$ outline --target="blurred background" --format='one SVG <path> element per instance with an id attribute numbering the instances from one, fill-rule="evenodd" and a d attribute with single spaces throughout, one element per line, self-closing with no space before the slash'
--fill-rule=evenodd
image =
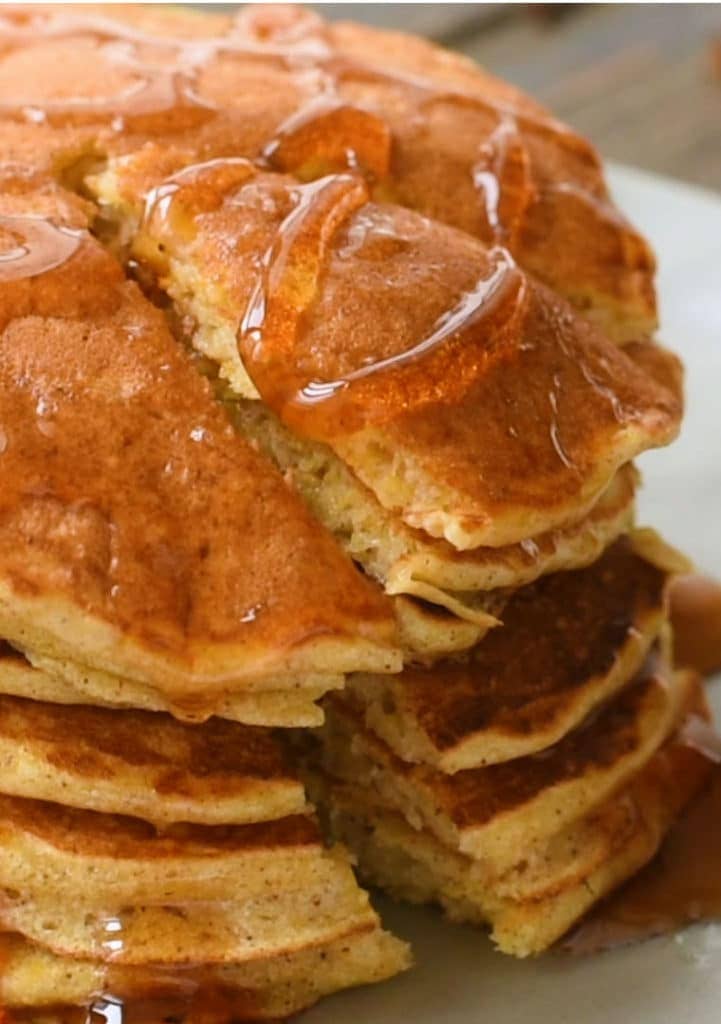
<path id="1" fill-rule="evenodd" d="M 348 18 L 425 34 L 475 58 L 494 72 L 528 90 L 595 143 L 606 157 L 721 191 L 721 4 L 434 4 L 313 4 L 327 18 Z"/>

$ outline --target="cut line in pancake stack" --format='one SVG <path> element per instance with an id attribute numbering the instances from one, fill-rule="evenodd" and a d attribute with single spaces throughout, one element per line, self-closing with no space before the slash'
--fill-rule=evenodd
<path id="1" fill-rule="evenodd" d="M 706 781 L 711 765 L 678 737 L 690 720 L 709 715 L 697 676 L 672 669 L 666 608 L 669 573 L 648 560 L 650 546 L 645 536 L 642 557 L 627 537 L 619 540 L 591 567 L 550 576 L 516 592 L 505 608 L 504 626 L 490 633 L 465 662 L 409 669 L 387 681 L 359 676 L 345 694 L 327 698 L 327 720 L 313 757 L 317 795 L 328 808 L 332 832 L 356 850 L 364 878 L 411 902 L 439 901 L 452 919 L 488 924 L 499 949 L 521 957 L 540 952 L 557 940 L 594 903 L 649 860 L 679 812 Z"/>
<path id="2" fill-rule="evenodd" d="M 520 956 L 546 948 L 593 903 L 652 856 L 669 825 L 705 779 L 705 763 L 684 738 L 688 717 L 709 715 L 696 677 L 673 669 L 665 592 L 685 561 L 651 533 L 633 530 L 637 454 L 673 440 L 683 412 L 679 361 L 654 342 L 653 255 L 611 203 L 594 149 L 532 101 L 463 60 L 419 41 L 347 25 L 327 26 L 305 9 L 252 7 L 234 17 L 155 9 L 39 6 L 0 13 L 0 470 L 0 1005 L 15 1008 L 132 1004 L 143 1019 L 255 1020 L 282 1017 L 337 989 L 390 976 L 408 965 L 406 946 L 383 930 L 334 835 L 350 844 L 363 875 L 405 899 L 440 902 L 454 918 L 488 923 L 500 948 Z M 297 759 L 329 830 L 324 841 L 298 772 Z"/>

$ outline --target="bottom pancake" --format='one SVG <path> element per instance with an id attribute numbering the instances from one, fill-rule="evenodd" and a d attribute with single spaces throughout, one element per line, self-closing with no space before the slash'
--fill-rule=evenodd
<path id="1" fill-rule="evenodd" d="M 15 935 L 0 935 L 0 1003 L 5 1007 L 21 1011 L 18 1015 L 11 1013 L 2 1021 L 27 1020 L 25 1009 L 52 1008 L 52 1024 L 84 1024 L 88 1008 L 116 1005 L 128 1010 L 127 1019 L 154 1023 L 171 1018 L 175 1024 L 228 1024 L 232 1021 L 254 1021 L 280 1019 L 306 1008 L 325 995 L 346 987 L 382 981 L 410 965 L 407 946 L 376 927 L 315 947 L 269 959 L 210 968 L 169 971 L 152 967 L 120 969 L 103 963 L 59 957 Z"/>
<path id="2" fill-rule="evenodd" d="M 502 952 L 521 957 L 537 954 L 548 948 L 585 914 L 591 906 L 646 864 L 658 850 L 664 835 L 685 805 L 703 786 L 711 767 L 707 760 L 683 741 L 680 732 L 657 752 L 631 782 L 588 816 L 552 838 L 547 845 L 519 850 L 519 864 L 500 878 L 488 874 L 487 867 L 438 840 L 428 829 L 414 828 L 398 813 L 360 799 L 349 785 L 325 777 L 321 781 L 332 832 L 350 845 L 356 855 L 362 877 L 400 899 L 416 903 L 439 903 L 451 919 L 490 926 L 493 941 Z M 706 713 L 702 698 L 696 695 L 697 712 Z"/>

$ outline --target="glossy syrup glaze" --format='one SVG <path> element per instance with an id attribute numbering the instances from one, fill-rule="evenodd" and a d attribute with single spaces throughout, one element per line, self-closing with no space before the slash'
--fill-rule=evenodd
<path id="1" fill-rule="evenodd" d="M 705 789 L 691 804 L 672 828 L 658 854 L 646 868 L 597 908 L 565 942 L 565 948 L 574 953 L 591 953 L 670 932 L 694 922 L 721 918 L 721 773 L 718 737 L 699 748 L 698 737 L 689 746 L 689 760 L 705 758 L 714 764 L 712 775 Z"/>
<path id="2" fill-rule="evenodd" d="M 0 283 L 38 276 L 62 265 L 76 253 L 81 243 L 83 232 L 56 224 L 50 220 L 36 216 L 12 215 L 0 215 L 0 233 L 12 240 L 8 247 L 0 246 Z"/>
<path id="3" fill-rule="evenodd" d="M 588 270 L 563 260 L 570 274 L 580 270 L 593 286 L 623 294 L 628 285 L 617 287 L 612 276 L 648 274 L 653 262 L 645 247 L 609 202 L 597 155 L 590 145 L 535 104 L 481 72 L 441 62 L 433 50 L 425 68 L 420 61 L 407 67 L 375 53 L 364 38 L 324 25 L 306 12 L 272 15 L 253 11 L 221 26 L 209 24 L 196 38 L 174 37 L 172 28 L 163 36 L 140 25 L 76 11 L 19 14 L 7 9 L 0 27 L 0 39 L 10 48 L 66 40 L 89 47 L 87 60 L 104 68 L 116 91 L 103 95 L 102 77 L 91 97 L 14 97 L 0 104 L 6 115 L 35 123 L 98 119 L 117 133 L 139 130 L 156 133 L 202 131 L 205 123 L 232 120 L 233 151 L 308 181 L 334 170 L 362 172 L 379 199 L 391 198 L 475 234 L 490 243 L 508 245 L 517 255 L 543 250 L 544 217 L 559 206 L 571 205 L 581 219 L 599 226 L 604 239 L 594 254 L 588 242 L 568 225 L 568 242 L 587 251 L 591 260 L 616 262 L 606 282 L 604 267 Z M 275 83 L 252 125 L 238 117 L 245 85 L 242 75 L 250 69 L 272 71 Z M 204 156 L 214 156 L 213 130 L 203 135 Z M 219 126 L 215 144 L 227 151 L 228 137 Z M 548 260 L 531 256 L 535 271 L 542 275 Z M 229 62 L 235 67 L 227 79 L 217 65 Z M 204 83 L 220 74 L 220 93 Z M 464 191 L 455 204 L 445 200 L 460 188 Z M 446 188 L 439 188 L 438 174 L 446 176 Z M 212 27 L 223 34 L 202 35 Z"/>
<path id="4" fill-rule="evenodd" d="M 309 436 L 328 438 L 339 432 L 357 430 L 418 406 L 438 395 L 449 355 L 455 362 L 453 385 L 446 375 L 443 393 L 467 386 L 497 347 L 494 332 L 505 326 L 516 305 L 523 282 L 506 250 L 493 250 L 478 264 L 478 278 L 435 318 L 412 343 L 385 354 L 371 348 L 337 377 L 331 373 L 343 360 L 329 361 L 330 379 L 312 377 L 313 361 L 322 369 L 313 340 L 313 320 L 317 318 L 316 304 L 332 260 L 350 258 L 362 249 L 369 254 L 382 235 L 377 259 L 386 260 L 388 247 L 405 245 L 402 230 L 394 228 L 393 213 L 367 203 L 366 185 L 356 175 L 330 175 L 311 183 L 293 188 L 293 203 L 262 259 L 262 270 L 240 327 L 240 352 L 245 366 L 266 401 L 287 422 Z M 343 228 L 345 248 L 333 246 Z"/>

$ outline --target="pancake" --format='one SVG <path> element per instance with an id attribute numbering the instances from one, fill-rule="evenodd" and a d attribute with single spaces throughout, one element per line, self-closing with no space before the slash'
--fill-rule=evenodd
<path id="1" fill-rule="evenodd" d="M 75 1019 L 61 1007 L 85 1007 L 95 1004 L 98 1013 L 107 1004 L 126 1007 L 131 1017 L 135 1007 L 161 1020 L 170 1015 L 183 1024 L 196 1024 L 206 1012 L 211 1019 L 256 1020 L 275 1020 L 304 1009 L 321 997 L 341 988 L 381 981 L 409 965 L 408 951 L 404 945 L 378 928 L 309 949 L 265 960 L 174 973 L 156 968 L 118 968 L 102 963 L 61 958 L 14 935 L 0 936 L 0 960 L 4 966 L 0 978 L 0 999 L 6 1008 L 48 1008 L 66 1024 Z"/>
<path id="2" fill-rule="evenodd" d="M 304 815 L 240 826 L 209 827 L 190 825 L 169 827 L 159 834 L 150 824 L 137 819 L 2 795 L 0 801 L 3 903 L 36 902 L 61 908 L 64 916 L 66 902 L 99 911 L 118 911 L 127 906 L 157 906 L 226 900 L 249 901 L 294 891 L 301 886 L 314 891 L 321 888 L 353 890 L 353 876 L 342 857 L 325 853 L 315 821 Z"/>
<path id="3" fill-rule="evenodd" d="M 328 26 L 306 9 L 256 8 L 231 17 L 138 9 L 44 9 L 4 15 L 2 29 L 7 50 L 0 71 L 0 107 L 10 119 L 29 105 L 45 114 L 32 120 L 36 135 L 56 138 L 62 167 L 73 161 L 82 140 L 96 157 L 103 149 L 121 153 L 137 150 L 148 137 L 183 146 L 206 159 L 233 154 L 258 159 L 305 180 L 350 169 L 364 174 L 376 198 L 391 199 L 492 243 L 506 244 L 519 262 L 596 317 L 621 340 L 647 335 L 655 326 L 654 261 L 648 247 L 612 204 L 596 150 L 533 100 L 464 59 L 418 39 L 349 24 Z M 22 131 L 10 154 L 28 159 Z M 34 73 L 38 65 L 47 69 L 40 83 Z"/>
<path id="4" fill-rule="evenodd" d="M 620 350 L 555 294 L 520 270 L 505 249 L 488 248 L 466 235 L 396 205 L 370 202 L 366 188 L 354 175 L 330 175 L 304 185 L 287 176 L 258 169 L 242 159 L 206 161 L 187 167 L 187 153 L 176 153 L 177 174 L 159 177 L 174 155 L 147 150 L 137 157 L 147 172 L 127 171 L 136 191 L 126 197 L 121 176 L 132 162 L 128 157 L 91 182 L 108 215 L 119 218 L 124 237 L 144 214 L 131 248 L 133 257 L 149 266 L 185 323 L 192 324 L 190 342 L 217 364 L 235 395 L 260 397 L 299 437 L 326 442 L 384 506 L 408 524 L 463 550 L 481 546 L 502 547 L 578 521 L 587 513 L 622 465 L 647 448 L 670 442 L 677 432 L 682 408 L 677 362 L 654 346 L 636 343 Z"/>
<path id="5" fill-rule="evenodd" d="M 498 873 L 515 862 L 520 847 L 545 838 L 591 811 L 638 772 L 669 735 L 688 696 L 689 684 L 683 676 L 673 677 L 657 659 L 652 659 L 629 687 L 556 745 L 529 757 L 446 775 L 425 765 L 411 765 L 396 757 L 380 739 L 364 728 L 361 717 L 337 700 L 328 700 L 327 725 L 323 727 L 321 763 L 324 770 L 346 781 L 366 780 L 384 804 L 403 814 L 412 826 L 427 828 L 448 846 L 493 865 Z"/>
<path id="6" fill-rule="evenodd" d="M 250 825 L 215 828 L 186 825 L 159 834 L 149 825 L 136 819 L 66 808 L 38 801 L 4 796 L 0 798 L 0 833 L 2 841 L 0 920 L 4 931 L 18 932 L 60 955 L 134 965 L 234 963 L 283 955 L 377 927 L 378 921 L 365 893 L 358 888 L 346 854 L 342 850 L 326 851 L 314 821 L 304 815 Z"/>
<path id="7" fill-rule="evenodd" d="M 446 541 L 413 529 L 383 507 L 368 488 L 364 487 L 328 446 L 297 439 L 260 402 L 241 401 L 230 406 L 243 434 L 257 441 L 284 472 L 291 474 L 293 483 L 318 517 L 334 534 L 366 572 L 381 582 L 389 595 L 407 594 L 445 607 L 467 621 L 477 621 L 479 610 L 492 616 L 498 609 L 498 596 L 477 594 L 527 584 L 541 575 L 590 563 L 620 533 L 631 526 L 638 474 L 631 465 L 623 466 L 585 518 L 573 525 L 504 548 L 477 548 L 460 552 Z"/>
<path id="8" fill-rule="evenodd" d="M 492 938 L 502 952 L 522 957 L 543 952 L 570 928 L 588 908 L 640 868 L 655 854 L 665 833 L 689 800 L 702 788 L 712 765 L 683 740 L 683 730 L 666 742 L 626 784 L 587 815 L 540 842 L 522 842 L 516 846 L 516 863 L 498 876 L 486 860 L 476 860 L 443 842 L 427 828 L 412 827 L 403 815 L 376 800 L 359 795 L 357 788 L 327 777 L 324 782 L 332 830 L 355 850 L 363 878 L 401 899 L 416 903 L 439 902 L 452 920 L 490 925 Z M 694 715 L 708 713 L 697 683 L 687 677 L 684 687 Z"/>
<path id="9" fill-rule="evenodd" d="M 0 364 L 5 479 L 0 522 L 0 630 L 12 644 L 53 659 L 76 661 L 153 688 L 169 700 L 207 699 L 248 685 L 293 690 L 307 672 L 316 687 L 324 674 L 336 676 L 366 657 L 381 670 L 398 664 L 391 613 L 370 583 L 361 578 L 285 484 L 281 476 L 231 429 L 204 382 L 172 338 L 160 313 L 124 277 L 116 262 L 80 227 L 57 228 L 31 218 L 39 213 L 37 196 L 4 196 L 4 210 L 21 236 L 34 223 L 73 240 L 74 254 L 42 275 L 6 280 L 2 291 Z M 53 214 L 60 224 L 69 222 L 63 202 L 53 198 Z"/>
<path id="10" fill-rule="evenodd" d="M 383 739 L 403 760 L 437 766 L 442 772 L 452 772 L 516 758 L 550 747 L 634 677 L 665 624 L 669 573 L 635 553 L 633 536 L 619 540 L 588 568 L 553 574 L 515 592 L 503 609 L 503 625 L 484 638 L 464 663 L 448 661 L 428 668 L 408 668 L 394 677 L 352 676 L 350 693 L 356 706 L 363 711 L 366 725 Z"/>
<path id="11" fill-rule="evenodd" d="M 0 761 L 3 793 L 115 814 L 138 816 L 157 825 L 185 822 L 237 825 L 301 814 L 307 810 L 303 788 L 279 740 L 268 731 L 214 719 L 199 728 L 182 724 L 165 715 L 136 711 L 112 711 L 91 707 L 74 706 L 64 707 L 0 695 Z"/>
<path id="12" fill-rule="evenodd" d="M 100 707 L 171 712 L 175 718 L 192 723 L 204 722 L 212 715 L 256 726 L 316 726 L 323 722 L 322 710 L 315 702 L 330 688 L 341 687 L 344 677 L 326 676 L 316 688 L 302 687 L 295 690 L 281 690 L 234 692 L 215 694 L 212 699 L 204 698 L 181 702 L 168 700 L 151 688 L 105 672 L 91 670 L 67 661 L 59 663 L 28 651 L 35 664 L 8 646 L 0 643 L 0 693 L 65 705 L 88 704 Z"/>

